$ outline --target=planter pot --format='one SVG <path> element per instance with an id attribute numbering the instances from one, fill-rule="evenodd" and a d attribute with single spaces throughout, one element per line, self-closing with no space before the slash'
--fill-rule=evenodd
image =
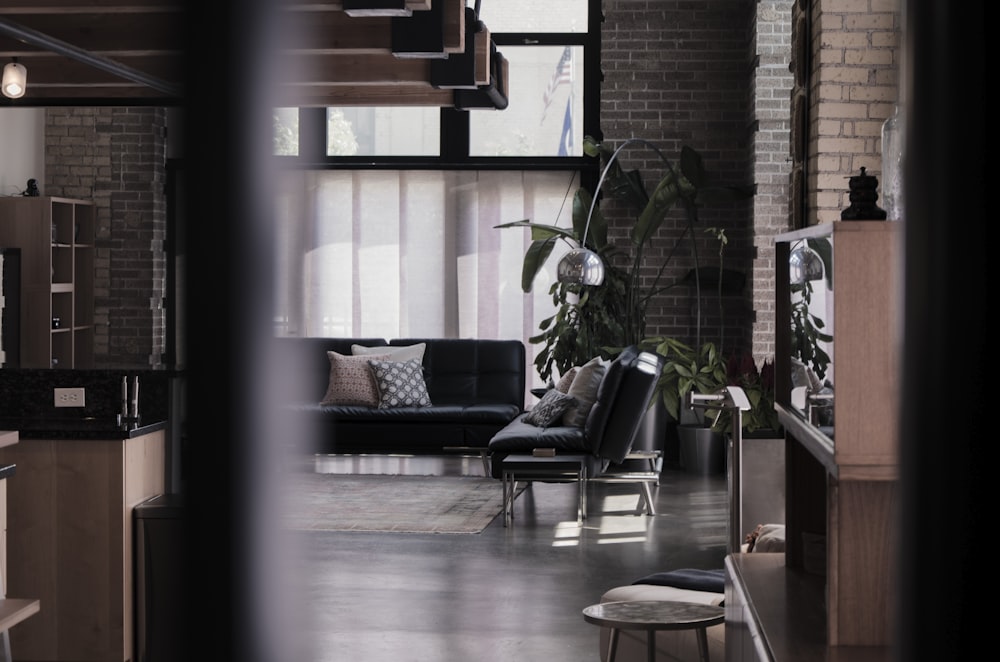
<path id="1" fill-rule="evenodd" d="M 712 475 L 725 473 L 727 465 L 726 459 L 727 445 L 726 436 L 707 427 L 700 426 L 680 425 L 677 429 L 679 440 L 680 462 L 682 467 L 688 472 L 703 475 Z"/>
<path id="2" fill-rule="evenodd" d="M 785 440 L 779 431 L 770 430 L 744 434 L 742 441 L 741 466 L 742 500 L 742 532 L 746 534 L 759 524 L 785 523 Z"/>

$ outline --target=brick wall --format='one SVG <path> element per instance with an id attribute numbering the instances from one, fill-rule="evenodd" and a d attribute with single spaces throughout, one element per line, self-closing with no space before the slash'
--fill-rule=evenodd
<path id="1" fill-rule="evenodd" d="M 94 200 L 97 216 L 95 283 L 95 358 L 98 367 L 126 365 L 159 366 L 165 342 L 165 314 L 162 303 L 165 292 L 166 262 L 163 244 L 166 230 L 165 187 L 165 110 L 158 108 L 102 107 L 53 107 L 46 110 L 45 147 L 45 194 Z"/>
<path id="2" fill-rule="evenodd" d="M 791 92 L 793 79 L 789 66 L 791 56 L 793 0 L 776 0 L 757 3 L 753 26 L 753 41 L 750 53 L 753 58 L 751 103 L 753 116 L 753 170 L 756 193 L 753 203 L 753 238 L 754 254 L 749 282 L 751 304 L 755 314 L 752 329 L 752 352 L 759 363 L 774 356 L 775 318 L 774 285 L 774 236 L 789 229 L 790 125 Z"/>
<path id="3" fill-rule="evenodd" d="M 811 0 L 813 65 L 810 80 L 810 134 L 808 192 L 809 224 L 839 221 L 842 210 L 849 206 L 847 178 L 860 173 L 860 168 L 865 167 L 869 174 L 879 176 L 881 172 L 881 124 L 891 115 L 898 96 L 898 80 L 901 26 L 900 0 Z"/>
<path id="4" fill-rule="evenodd" d="M 715 0 L 707 4 L 680 0 L 610 0 L 604 4 L 605 21 L 602 28 L 601 128 L 604 141 L 615 147 L 632 136 L 652 142 L 675 163 L 684 144 L 702 153 L 707 170 L 717 182 L 750 185 L 750 154 L 752 134 L 749 117 L 748 30 L 754 3 L 746 0 Z M 718 243 L 705 229 L 714 226 L 724 228 L 730 241 L 723 257 L 725 267 L 749 271 L 751 258 L 750 229 L 751 204 L 723 204 L 700 210 L 699 226 L 694 233 L 699 265 L 718 266 Z M 721 312 L 718 298 L 711 292 L 703 290 L 701 339 L 720 342 L 724 323 L 726 347 L 746 346 L 752 310 L 746 297 L 723 296 Z M 694 342 L 696 337 L 694 287 L 678 286 L 657 297 L 649 308 L 647 335 L 669 334 Z M 667 283 L 684 277 L 693 266 L 691 241 L 684 241 L 678 254 L 671 255 L 676 238 L 683 230 L 687 219 L 679 209 L 671 213 L 653 241 L 644 277 L 650 280 L 665 261 Z M 651 189 L 665 171 L 655 151 L 638 147 L 621 153 L 624 166 L 639 169 Z M 635 215 L 622 213 L 610 202 L 601 205 L 612 224 L 610 235 L 618 246 L 627 247 Z"/>

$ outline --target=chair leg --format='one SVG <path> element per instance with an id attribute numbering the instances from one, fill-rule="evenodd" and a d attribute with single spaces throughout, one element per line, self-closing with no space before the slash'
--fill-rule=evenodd
<path id="1" fill-rule="evenodd" d="M 502 475 L 502 488 L 503 492 L 502 501 L 504 517 L 504 525 L 506 528 L 510 524 L 512 517 L 512 494 L 513 490 L 510 486 L 510 476 L 506 471 Z"/>
<path id="2" fill-rule="evenodd" d="M 642 498 L 645 504 L 647 515 L 655 515 L 656 513 L 652 495 L 652 489 L 649 482 L 644 481 L 640 483 Z"/>

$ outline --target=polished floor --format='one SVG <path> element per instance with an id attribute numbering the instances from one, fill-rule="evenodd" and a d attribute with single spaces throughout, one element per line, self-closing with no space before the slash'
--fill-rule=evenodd
<path id="1" fill-rule="evenodd" d="M 580 610 L 598 601 L 603 592 L 651 573 L 680 568 L 721 568 L 726 551 L 728 509 L 726 475 L 702 476 L 666 466 L 654 491 L 657 515 L 634 515 L 639 497 L 634 485 L 594 484 L 588 488 L 590 515 L 580 526 L 576 518 L 576 489 L 573 485 L 534 483 L 516 499 L 514 524 L 506 528 L 501 514 L 479 535 L 304 532 L 296 542 L 297 596 L 302 616 L 295 619 L 298 662 L 575 662 L 599 659 L 598 628 L 585 622 Z M 480 458 L 327 457 L 316 462 L 315 470 L 333 473 L 484 475 Z M 386 475 L 388 490 L 393 476 Z"/>

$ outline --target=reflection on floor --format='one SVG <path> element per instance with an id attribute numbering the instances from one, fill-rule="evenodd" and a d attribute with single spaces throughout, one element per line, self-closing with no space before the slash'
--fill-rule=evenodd
<path id="1" fill-rule="evenodd" d="M 676 468 L 664 468 L 660 485 L 654 488 L 657 516 L 634 515 L 639 493 L 633 485 L 595 484 L 588 487 L 590 515 L 580 526 L 576 519 L 576 489 L 573 485 L 534 483 L 516 500 L 514 525 L 506 528 L 500 515 L 480 534 L 307 533 L 295 537 L 293 604 L 287 612 L 297 662 L 511 662 L 575 662 L 598 659 L 598 628 L 583 621 L 581 609 L 598 601 L 602 592 L 654 572 L 680 568 L 722 568 L 726 550 L 728 511 L 726 475 L 693 475 Z M 480 457 L 330 456 L 317 458 L 310 469 L 326 473 L 385 473 L 386 489 L 391 489 L 392 474 L 484 475 Z"/>

